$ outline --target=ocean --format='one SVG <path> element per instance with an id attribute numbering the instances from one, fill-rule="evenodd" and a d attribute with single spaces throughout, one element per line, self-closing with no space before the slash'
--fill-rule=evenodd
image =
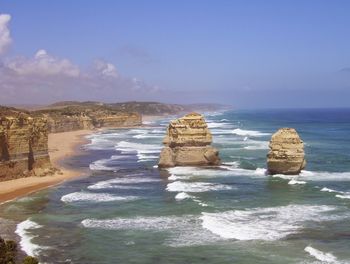
<path id="1" fill-rule="evenodd" d="M 88 168 L 88 176 L 16 200 L 0 206 L 0 217 L 15 222 L 16 233 L 20 236 L 20 247 L 28 254 L 37 256 L 41 263 L 126 263 L 218 263 L 350 263 L 350 109 L 301 109 L 289 110 L 230 111 L 204 114 L 213 135 L 213 145 L 219 149 L 223 164 L 219 167 L 182 167 L 160 170 L 156 166 L 167 124 L 172 117 L 148 123 L 146 127 L 103 131 L 87 136 L 92 142 L 82 147 L 87 151 L 71 160 L 72 167 Z M 307 163 L 306 169 L 296 176 L 279 175 L 269 176 L 266 172 L 266 157 L 270 137 L 279 127 L 294 127 L 304 141 Z"/>

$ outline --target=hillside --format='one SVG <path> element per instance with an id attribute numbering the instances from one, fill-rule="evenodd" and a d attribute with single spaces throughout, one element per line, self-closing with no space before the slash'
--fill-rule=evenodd
<path id="1" fill-rule="evenodd" d="M 215 111 L 232 108 L 230 106 L 226 105 L 206 103 L 207 104 L 190 104 L 186 105 L 178 104 L 169 104 L 157 102 L 139 102 L 135 101 L 116 103 L 105 103 L 93 101 L 80 102 L 76 101 L 64 101 L 62 102 L 58 102 L 47 106 L 46 109 L 55 109 L 67 107 L 87 107 L 93 109 L 99 109 L 103 108 L 108 109 L 113 111 L 124 112 L 135 112 L 144 115 L 171 115 L 194 111 L 206 112 L 207 111 Z"/>

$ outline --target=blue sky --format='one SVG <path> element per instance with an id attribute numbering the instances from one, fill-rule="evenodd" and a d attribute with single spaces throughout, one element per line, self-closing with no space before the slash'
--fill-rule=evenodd
<path id="1" fill-rule="evenodd" d="M 92 67 L 93 62 L 100 61 L 114 66 L 118 74 L 119 81 L 107 81 L 92 77 L 96 90 L 91 87 L 84 92 L 84 81 L 66 79 L 59 84 L 66 87 L 50 86 L 53 78 L 60 78 L 50 73 L 50 80 L 36 75 L 25 75 L 42 90 L 36 92 L 48 94 L 40 96 L 31 95 L 35 89 L 23 83 L 23 89 L 29 95 L 20 102 L 50 101 L 69 99 L 117 101 L 126 100 L 153 100 L 182 103 L 201 102 L 221 102 L 243 108 L 278 107 L 338 107 L 349 106 L 350 86 L 350 1 L 311 1 L 233 1 L 182 0 L 178 1 L 126 0 L 122 1 L 92 0 L 62 0 L 38 1 L 0 0 L 0 13 L 10 15 L 11 19 L 7 24 L 11 34 L 12 42 L 0 58 L 5 66 L 9 64 L 12 70 L 23 73 L 23 67 L 27 67 L 38 50 L 44 50 L 62 64 L 65 59 L 79 69 L 79 74 L 98 75 Z M 136 78 L 138 88 L 132 93 L 127 93 L 133 86 Z M 11 91 L 7 91 L 6 100 L 12 103 Z M 22 68 L 18 71 L 19 57 L 27 58 L 19 62 Z M 73 86 L 81 86 L 78 90 L 66 89 Z M 0 89 L 10 86 L 6 82 Z"/>

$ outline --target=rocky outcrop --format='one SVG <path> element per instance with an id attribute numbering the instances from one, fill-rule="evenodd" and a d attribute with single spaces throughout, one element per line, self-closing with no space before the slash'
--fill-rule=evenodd
<path id="1" fill-rule="evenodd" d="M 126 127 L 137 126 L 142 125 L 142 118 L 140 114 L 131 112 L 131 113 L 126 112 L 126 113 L 121 112 L 116 114 L 100 115 L 93 115 L 92 118 L 92 124 L 93 126 L 98 128 L 105 127 L 109 128 L 116 127 Z"/>
<path id="2" fill-rule="evenodd" d="M 89 129 L 105 127 L 124 127 L 137 126 L 142 124 L 141 114 L 116 111 L 105 106 L 95 105 L 92 106 L 74 106 L 55 109 L 48 109 L 30 112 L 13 108 L 3 107 L 0 106 L 0 181 L 7 180 L 35 175 L 42 176 L 52 174 L 57 170 L 52 168 L 48 152 L 48 133 L 64 132 L 85 129 Z"/>
<path id="3" fill-rule="evenodd" d="M 163 141 L 164 147 L 161 152 L 158 167 L 187 166 L 219 165 L 220 163 L 219 151 L 210 145 L 212 141 L 212 136 L 202 115 L 196 113 L 192 113 L 184 116 L 184 117 L 171 121 L 167 129 L 167 133 Z"/>
<path id="4" fill-rule="evenodd" d="M 31 117 L 28 113 L 14 111 L 10 112 L 8 110 L 6 116 L 0 112 L 0 181 L 5 180 L 35 175 L 41 176 L 53 173 L 48 152 L 48 141 L 47 120 L 42 117 Z"/>
<path id="5" fill-rule="evenodd" d="M 93 126 L 91 118 L 90 118 L 86 116 L 64 116 L 66 115 L 58 116 L 54 116 L 46 115 L 48 122 L 48 131 L 51 133 L 55 133 L 72 131 L 79 130 L 91 129 L 95 126 Z"/>
<path id="6" fill-rule="evenodd" d="M 298 134 L 295 129 L 291 128 L 281 128 L 274 134 L 272 136 L 269 146 L 270 150 L 267 156 L 267 162 L 268 172 L 271 174 L 278 174 L 295 175 L 300 173 L 300 172 L 306 165 L 304 149 L 304 145 Z"/>
<path id="7" fill-rule="evenodd" d="M 50 133 L 54 133 L 96 128 L 107 127 L 123 127 L 138 126 L 142 124 L 142 118 L 140 114 L 136 113 L 115 111 L 105 106 L 97 105 L 90 105 L 86 106 L 70 106 L 54 109 L 47 109 L 33 112 L 35 114 L 44 115 L 48 121 L 48 129 Z"/>

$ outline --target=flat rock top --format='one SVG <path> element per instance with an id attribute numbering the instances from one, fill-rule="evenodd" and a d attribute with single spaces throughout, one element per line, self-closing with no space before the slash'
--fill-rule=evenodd
<path id="1" fill-rule="evenodd" d="M 163 142 L 165 145 L 174 146 L 201 146 L 210 145 L 212 141 L 212 137 L 205 120 L 203 116 L 197 113 L 190 113 L 181 118 L 171 121 L 169 125 L 167 130 L 167 134 Z"/>

